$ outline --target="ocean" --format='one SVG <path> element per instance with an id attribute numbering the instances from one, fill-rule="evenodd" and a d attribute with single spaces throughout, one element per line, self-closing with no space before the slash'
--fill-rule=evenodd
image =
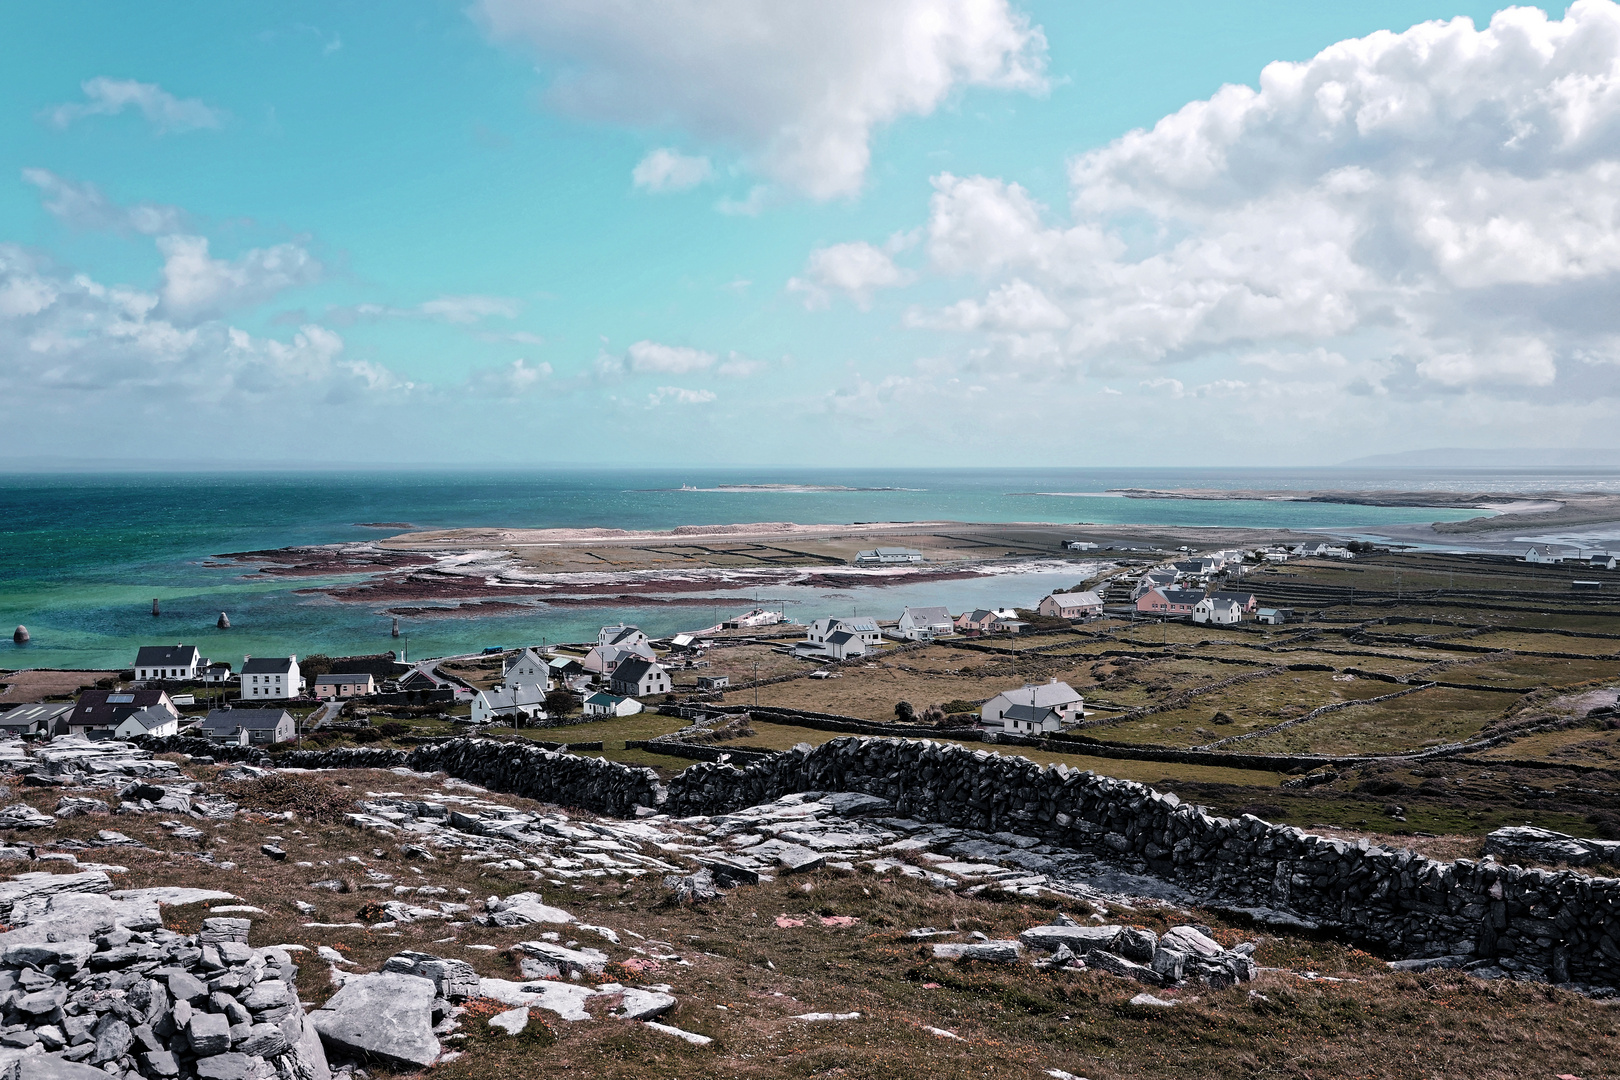
<path id="1" fill-rule="evenodd" d="M 345 578 L 274 578 L 235 567 L 205 566 L 210 556 L 228 552 L 375 539 L 400 530 L 363 527 L 363 523 L 404 523 L 423 528 L 464 526 L 670 528 L 681 525 L 777 521 L 831 523 L 945 520 L 1347 529 L 1471 516 L 1433 510 L 1269 501 L 1135 500 L 1101 494 L 1112 488 L 1494 490 L 1615 489 L 1620 475 L 1541 470 L 1103 469 L 868 470 L 756 469 L 462 471 L 145 474 L 38 473 L 0 476 L 0 626 L 28 625 L 33 640 L 27 646 L 0 644 L 0 667 L 127 668 L 139 644 L 195 642 L 206 656 L 239 665 L 244 654 L 358 654 L 398 647 L 382 605 L 344 603 L 296 591 Z M 753 594 L 740 591 L 732 607 L 543 609 L 500 617 L 404 619 L 411 656 L 447 655 L 486 647 L 593 638 L 597 627 L 624 618 L 657 635 L 695 628 L 752 605 Z M 790 599 L 789 615 L 799 622 L 846 611 L 894 618 L 905 604 L 942 604 L 951 608 L 1031 605 L 1050 588 L 1075 584 L 1079 568 L 1036 565 L 981 578 L 881 588 L 772 590 L 767 599 Z M 229 612 L 230 630 L 213 626 L 220 611 Z M 740 491 L 738 485 L 790 485 Z"/>

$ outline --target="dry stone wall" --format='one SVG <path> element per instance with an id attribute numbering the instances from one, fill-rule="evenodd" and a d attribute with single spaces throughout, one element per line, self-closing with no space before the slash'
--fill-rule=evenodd
<path id="1" fill-rule="evenodd" d="M 1506 970 L 1561 982 L 1620 986 L 1620 881 L 1469 860 L 1441 863 L 1408 852 L 1317 836 L 1250 817 L 1215 817 L 1141 784 L 944 743 L 846 737 L 746 766 L 699 763 L 661 786 L 652 770 L 503 743 L 458 739 L 412 751 L 347 750 L 284 755 L 282 762 L 313 767 L 407 766 L 420 771 L 441 770 L 490 788 L 618 816 L 631 816 L 639 806 L 679 816 L 723 814 L 799 792 L 859 792 L 892 801 L 899 815 L 985 832 L 1007 831 L 1108 855 L 1125 865 L 1170 881 L 1212 906 L 1244 912 L 1263 922 L 1320 930 L 1398 958 L 1454 958 L 1454 964 L 1487 960 Z"/>

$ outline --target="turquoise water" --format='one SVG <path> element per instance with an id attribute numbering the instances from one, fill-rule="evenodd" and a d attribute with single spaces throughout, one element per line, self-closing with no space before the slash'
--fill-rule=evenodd
<path id="1" fill-rule="evenodd" d="M 1344 529 L 1466 516 L 1433 511 L 1282 502 L 1200 502 L 1020 494 L 1032 492 L 1100 492 L 1116 487 L 1309 489 L 1330 487 L 1543 489 L 1576 486 L 1567 474 L 1394 470 L 1382 474 L 1311 470 L 923 470 L 692 469 L 471 472 L 239 473 L 173 475 L 64 473 L 0 476 L 0 626 L 28 625 L 34 639 L 28 646 L 0 645 L 0 667 L 128 667 L 140 643 L 197 642 L 206 655 L 239 665 L 243 654 L 349 654 L 393 648 L 385 605 L 346 604 L 294 592 L 333 579 L 278 579 L 202 563 L 222 552 L 375 539 L 392 531 L 358 527 L 361 522 L 407 522 L 419 527 L 469 526 L 671 528 L 679 525 L 767 521 L 822 523 L 929 520 L 1074 522 Z M 593 637 L 597 626 L 625 618 L 657 634 L 706 625 L 729 608 L 539 610 L 501 617 L 406 619 L 411 656 L 440 655 L 496 645 Z M 905 604 L 941 603 L 955 610 L 978 605 L 1034 603 L 1051 586 L 1071 584 L 1073 568 L 926 585 L 820 593 L 807 589 L 769 592 L 795 600 L 789 611 L 799 621 L 852 610 L 891 617 Z M 679 490 L 743 484 L 790 484 L 858 490 L 769 491 Z M 213 628 L 220 610 L 230 613 L 232 630 Z M 738 592 L 736 610 L 749 606 L 750 593 Z M 153 598 L 160 600 L 161 617 L 149 615 Z"/>

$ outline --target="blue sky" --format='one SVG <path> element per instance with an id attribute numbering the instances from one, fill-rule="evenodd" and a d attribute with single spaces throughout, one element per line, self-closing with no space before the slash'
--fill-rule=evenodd
<path id="1" fill-rule="evenodd" d="M 403 1 L 390 4 L 65 3 L 0 7 L 11 62 L 0 69 L 0 417 L 11 444 L 50 456 L 149 460 L 451 463 L 1316 464 L 1423 446 L 1613 446 L 1616 274 L 1620 269 L 1620 10 L 1607 0 L 1544 11 L 1449 3 L 1012 3 L 1001 0 L 828 0 L 824 3 L 487 0 L 468 5 Z"/>

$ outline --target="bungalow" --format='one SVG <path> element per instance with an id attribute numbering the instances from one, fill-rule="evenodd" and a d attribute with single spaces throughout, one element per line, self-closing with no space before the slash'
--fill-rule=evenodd
<path id="1" fill-rule="evenodd" d="M 1098 550 L 1099 545 L 1093 542 L 1077 540 L 1064 541 L 1062 546 L 1065 550 L 1080 551 Z"/>
<path id="2" fill-rule="evenodd" d="M 1178 561 L 1173 564 L 1175 570 L 1183 577 L 1204 577 L 1215 573 L 1221 568 L 1215 559 L 1205 557 Z"/>
<path id="3" fill-rule="evenodd" d="M 198 681 L 209 684 L 225 684 L 234 680 L 235 676 L 229 663 L 221 661 L 208 663 L 199 672 Z"/>
<path id="4" fill-rule="evenodd" d="M 545 718 L 544 700 L 546 691 L 537 684 L 521 684 L 511 687 L 481 691 L 474 695 L 471 705 L 471 719 L 476 724 L 486 724 L 497 720 L 518 717 L 528 720 Z"/>
<path id="5" fill-rule="evenodd" d="M 958 631 L 969 633 L 982 633 L 987 632 L 998 616 L 996 611 L 986 609 L 976 609 L 964 613 L 955 620 L 955 626 Z"/>
<path id="6" fill-rule="evenodd" d="M 73 702 L 61 703 L 32 703 L 19 705 L 0 715 L 0 736 L 49 736 L 54 734 L 57 726 L 64 723 L 66 717 L 72 713 L 75 707 Z"/>
<path id="7" fill-rule="evenodd" d="M 371 673 L 326 674 L 317 676 L 314 685 L 314 697 L 321 700 L 343 699 L 368 696 L 376 692 L 376 687 Z"/>
<path id="8" fill-rule="evenodd" d="M 289 741 L 296 736 L 296 723 L 291 714 L 283 709 L 237 708 L 212 709 L 204 719 L 192 729 L 192 733 L 218 743 L 245 745 L 267 745 Z"/>
<path id="9" fill-rule="evenodd" d="M 1153 589 L 1138 598 L 1136 602 L 1137 611 L 1146 614 L 1175 618 L 1192 616 L 1194 608 L 1203 597 L 1203 593 L 1197 590 Z"/>
<path id="10" fill-rule="evenodd" d="M 616 668 L 609 682 L 609 688 L 612 693 L 632 697 L 638 697 L 667 692 L 672 688 L 669 673 L 659 663 L 638 658 L 623 662 Z"/>
<path id="11" fill-rule="evenodd" d="M 179 714 L 168 694 L 162 690 L 139 689 L 129 691 L 87 690 L 81 696 L 73 709 L 56 733 L 99 738 L 110 737 L 114 729 L 129 715 L 150 707 L 158 707 L 178 719 Z"/>
<path id="12" fill-rule="evenodd" d="M 1210 623 L 1218 625 L 1236 625 L 1242 622 L 1242 608 L 1236 601 L 1229 599 L 1222 600 L 1212 596 L 1206 596 L 1193 607 L 1192 620 L 1196 623 Z"/>
<path id="13" fill-rule="evenodd" d="M 151 705 L 141 709 L 128 715 L 113 729 L 112 736 L 118 739 L 130 739 L 140 736 L 166 737 L 178 734 L 179 728 L 179 720 L 178 716 L 159 705 Z"/>
<path id="14" fill-rule="evenodd" d="M 209 661 L 200 657 L 197 647 L 178 644 L 174 646 L 143 646 L 138 651 L 134 667 L 136 681 L 161 680 L 194 680 Z"/>
<path id="15" fill-rule="evenodd" d="M 697 677 L 697 689 L 705 691 L 710 691 L 723 689 L 729 687 L 729 675 L 720 674 L 716 675 L 701 676 Z"/>
<path id="16" fill-rule="evenodd" d="M 1220 601 L 1230 601 L 1238 604 L 1245 614 L 1253 614 L 1258 608 L 1258 597 L 1252 593 L 1216 590 L 1209 594 L 1211 598 Z"/>
<path id="17" fill-rule="evenodd" d="M 1606 552 L 1595 552 L 1589 553 L 1583 552 L 1582 557 L 1584 564 L 1593 569 L 1615 570 L 1617 561 L 1616 555 Z"/>
<path id="18" fill-rule="evenodd" d="M 1291 621 L 1294 611 L 1290 608 L 1260 608 L 1257 612 L 1257 621 L 1263 624 L 1274 625 L 1281 625 Z"/>
<path id="19" fill-rule="evenodd" d="M 845 630 L 818 631 L 816 627 L 819 623 L 832 622 L 837 620 L 818 620 L 818 624 L 812 624 L 811 636 L 804 641 L 796 642 L 793 648 L 795 655 L 836 660 L 840 661 L 867 654 L 868 648 L 862 637 L 856 633 Z"/>
<path id="20" fill-rule="evenodd" d="M 288 699 L 300 697 L 305 685 L 295 656 L 254 658 L 245 655 L 240 677 L 240 696 L 244 699 Z"/>
<path id="21" fill-rule="evenodd" d="M 627 647 L 635 645 L 643 645 L 649 643 L 649 637 L 638 628 L 622 623 L 602 627 L 598 634 L 598 646 L 614 646 Z"/>
<path id="22" fill-rule="evenodd" d="M 632 698 L 619 697 L 603 692 L 597 692 L 586 698 L 583 704 L 583 715 L 597 717 L 622 717 L 639 713 L 644 710 L 640 702 Z"/>
<path id="23" fill-rule="evenodd" d="M 551 658 L 549 665 L 551 678 L 565 680 L 571 677 L 579 675 L 585 672 L 581 657 L 568 655 L 559 655 Z"/>
<path id="24" fill-rule="evenodd" d="M 1028 623 L 1013 617 L 998 615 L 989 628 L 991 633 L 1020 634 L 1028 627 Z"/>
<path id="25" fill-rule="evenodd" d="M 551 689 L 550 662 L 533 648 L 526 648 L 506 662 L 503 670 L 505 684 L 510 685 L 536 685 L 545 690 Z"/>
<path id="26" fill-rule="evenodd" d="M 1076 593 L 1050 594 L 1038 604 L 1037 612 L 1044 617 L 1075 620 L 1103 614 L 1103 601 L 1095 591 L 1084 591 Z"/>
<path id="27" fill-rule="evenodd" d="M 1005 730 L 1012 730 L 1005 722 L 1006 715 L 1014 706 L 1050 710 L 1058 715 L 1061 724 L 1068 724 L 1083 717 L 1083 697 L 1066 684 L 1054 678 L 1046 684 L 1026 685 L 1019 689 L 998 693 L 981 707 L 981 723 L 987 727 L 1001 727 Z M 1018 717 L 1020 723 L 1032 723 L 1037 717 L 1020 713 Z"/>
<path id="28" fill-rule="evenodd" d="M 1529 547 L 1520 560 L 1527 563 L 1542 564 L 1557 564 L 1563 562 L 1568 555 L 1566 551 L 1545 545 Z"/>
<path id="29" fill-rule="evenodd" d="M 928 641 L 936 637 L 949 635 L 954 632 L 955 626 L 947 608 L 942 606 L 924 607 L 908 607 L 904 608 L 896 627 L 895 636 L 910 641 Z"/>
<path id="30" fill-rule="evenodd" d="M 1041 735 L 1061 731 L 1064 725 L 1064 715 L 1054 708 L 1019 704 L 1008 707 L 1004 712 L 1002 718 L 1003 730 L 1009 733 L 1024 735 Z"/>
<path id="31" fill-rule="evenodd" d="M 858 565 L 888 565 L 924 562 L 924 556 L 920 550 L 901 548 L 878 548 L 858 552 L 855 562 Z"/>

